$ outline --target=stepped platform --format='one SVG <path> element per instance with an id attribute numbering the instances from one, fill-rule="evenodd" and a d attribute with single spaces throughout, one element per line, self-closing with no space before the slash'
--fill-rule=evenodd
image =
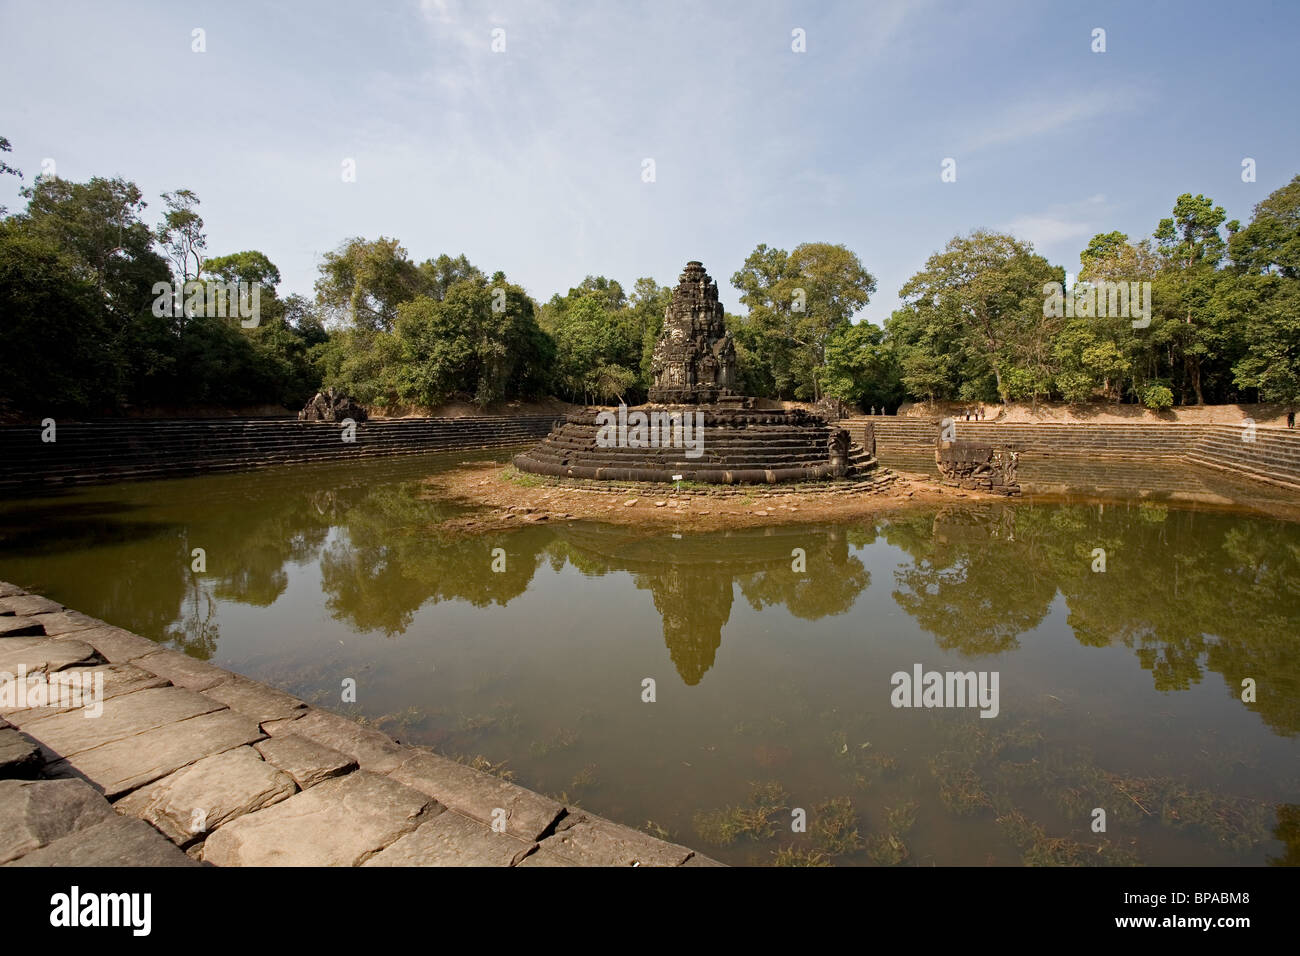
<path id="1" fill-rule="evenodd" d="M 1146 462 L 1175 461 L 1300 492 L 1300 430 L 1261 426 L 1250 428 L 1243 424 L 1125 423 L 1012 423 L 956 421 L 957 438 L 993 445 L 1019 453 L 1023 465 L 1036 470 L 1046 460 L 1142 461 Z M 933 453 L 936 424 L 925 420 L 884 417 L 845 419 L 837 423 L 855 437 L 869 427 L 886 458 L 923 452 Z"/>
<path id="2" fill-rule="evenodd" d="M 43 441 L 40 425 L 0 426 L 0 490 L 167 477 L 222 471 L 239 471 L 277 465 L 423 453 L 445 450 L 502 447 L 527 444 L 548 433 L 555 421 L 554 415 L 372 420 L 358 423 L 350 435 L 340 423 L 269 419 L 118 420 L 56 422 L 53 442 Z"/>
<path id="3" fill-rule="evenodd" d="M 568 414 L 541 443 L 513 458 L 519 471 L 555 477 L 609 481 L 672 482 L 678 480 L 714 484 L 770 484 L 850 477 L 870 472 L 875 466 L 874 445 L 853 444 L 844 430 L 802 410 L 728 408 L 716 405 L 648 405 L 618 411 L 616 425 L 614 410 L 590 408 Z M 643 415 L 648 427 L 637 430 L 638 415 Z"/>

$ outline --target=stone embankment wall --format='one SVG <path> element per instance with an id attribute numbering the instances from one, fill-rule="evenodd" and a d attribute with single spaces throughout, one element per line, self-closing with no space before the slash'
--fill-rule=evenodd
<path id="1" fill-rule="evenodd" d="M 0 489 L 164 477 L 227 470 L 235 471 L 273 465 L 525 444 L 545 437 L 557 419 L 554 415 L 380 420 L 356 423 L 354 441 L 345 442 L 341 424 L 258 419 L 55 421 L 54 442 L 42 441 L 45 429 L 38 425 L 0 426 Z"/>
<path id="2" fill-rule="evenodd" d="M 254 681 L 182 654 L 0 581 L 0 865 L 37 866 L 360 866 L 698 866 L 719 864 L 690 850 L 570 806 L 419 747 L 401 744 L 386 735 Z M 55 685 L 88 689 L 92 699 L 87 709 L 83 695 L 34 688 Z M 25 673 L 23 692 L 12 685 Z"/>
<path id="3" fill-rule="evenodd" d="M 1176 460 L 1300 490 L 1300 430 L 1258 426 L 1251 432 L 1241 425 L 1218 424 L 1002 423 L 956 421 L 957 438 L 997 445 L 1036 459 L 1067 458 L 1138 460 Z M 866 422 L 875 426 L 878 454 L 886 460 L 891 452 L 933 452 L 937 426 L 929 422 L 879 416 L 845 420 L 840 423 L 858 441 Z"/>

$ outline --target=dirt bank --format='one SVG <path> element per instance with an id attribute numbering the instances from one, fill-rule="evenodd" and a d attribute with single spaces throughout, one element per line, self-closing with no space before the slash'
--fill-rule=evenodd
<path id="1" fill-rule="evenodd" d="M 468 463 L 426 480 L 429 495 L 477 507 L 473 512 L 442 523 L 439 531 L 478 534 L 531 523 L 578 520 L 591 520 L 650 529 L 668 528 L 695 531 L 845 520 L 913 506 L 974 499 L 1007 500 L 1002 497 L 944 487 L 932 478 L 882 469 L 871 480 L 841 485 L 839 490 L 773 486 L 716 486 L 675 489 L 672 485 L 619 483 L 612 488 L 601 483 L 570 484 L 521 473 L 497 463 Z"/>

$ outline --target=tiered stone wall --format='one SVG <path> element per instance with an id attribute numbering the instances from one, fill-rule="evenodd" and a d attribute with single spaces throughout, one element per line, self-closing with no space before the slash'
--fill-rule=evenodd
<path id="1" fill-rule="evenodd" d="M 1252 442 L 1244 439 L 1250 435 L 1242 425 L 1213 424 L 1005 423 L 956 421 L 956 437 L 1006 448 L 1034 458 L 1104 458 L 1130 460 L 1163 460 L 1174 459 L 1300 490 L 1300 431 L 1273 427 L 1256 427 Z M 928 422 L 881 416 L 840 421 L 856 441 L 868 423 L 874 426 L 878 452 L 885 460 L 892 454 L 933 453 L 936 426 Z"/>
<path id="2" fill-rule="evenodd" d="M 0 426 L 0 489 L 161 477 L 227 470 L 242 470 L 271 465 L 526 444 L 546 436 L 556 416 L 542 416 L 373 420 L 356 424 L 354 442 L 344 442 L 341 424 L 258 419 L 55 421 L 55 442 L 43 442 L 41 425 Z"/>

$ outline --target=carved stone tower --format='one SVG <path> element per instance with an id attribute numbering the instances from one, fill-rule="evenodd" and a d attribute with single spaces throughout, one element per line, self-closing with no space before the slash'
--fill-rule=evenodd
<path id="1" fill-rule="evenodd" d="M 689 261 L 681 275 L 665 313 L 664 327 L 653 353 L 652 371 L 655 381 L 649 392 L 649 402 L 657 404 L 691 404 L 724 401 L 735 395 L 736 357 L 734 342 L 725 327 L 723 305 L 719 302 L 717 286 L 699 261 Z"/>

